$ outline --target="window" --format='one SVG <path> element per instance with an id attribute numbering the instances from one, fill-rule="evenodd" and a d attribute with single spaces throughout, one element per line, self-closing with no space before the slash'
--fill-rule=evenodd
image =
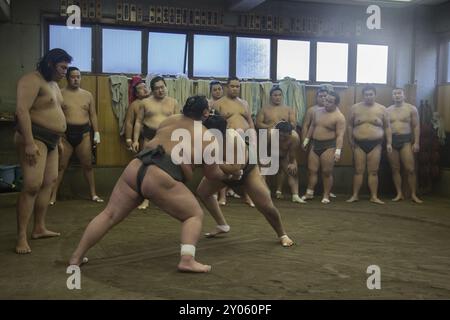
<path id="1" fill-rule="evenodd" d="M 141 31 L 131 30 L 107 29 L 103 29 L 102 35 L 103 37 L 102 54 L 103 60 L 102 71 L 105 73 L 119 73 L 140 74 L 142 62 L 141 59 L 141 48 L 142 40 Z"/>
<path id="2" fill-rule="evenodd" d="M 172 75 L 183 74 L 185 70 L 186 54 L 186 34 L 181 34 L 165 33 L 149 32 L 148 59 L 148 74 Z"/>
<path id="3" fill-rule="evenodd" d="M 71 65 L 78 67 L 81 71 L 90 72 L 92 71 L 92 29 L 89 27 L 83 27 L 79 29 L 70 29 L 66 26 L 54 25 L 49 25 L 49 49 L 60 48 L 68 52 L 73 58 Z"/>
<path id="4" fill-rule="evenodd" d="M 316 82 L 347 82 L 348 76 L 348 44 L 344 43 L 318 42 L 317 45 L 317 55 L 316 78 Z"/>
<path id="5" fill-rule="evenodd" d="M 229 49 L 230 41 L 229 37 L 225 36 L 194 35 L 194 66 L 193 75 L 199 77 L 218 77 L 227 78 L 229 75 Z"/>
<path id="6" fill-rule="evenodd" d="M 282 79 L 285 77 L 295 78 L 297 80 L 309 80 L 310 46 L 310 42 L 305 41 L 278 40 L 277 51 L 278 56 L 277 59 L 277 79 Z"/>
<path id="7" fill-rule="evenodd" d="M 237 77 L 247 79 L 270 79 L 270 39 L 252 38 L 237 37 L 236 72 Z"/>
<path id="8" fill-rule="evenodd" d="M 357 60 L 356 83 L 370 83 L 387 84 L 388 55 L 388 46 L 378 45 L 371 45 L 357 44 Z"/>

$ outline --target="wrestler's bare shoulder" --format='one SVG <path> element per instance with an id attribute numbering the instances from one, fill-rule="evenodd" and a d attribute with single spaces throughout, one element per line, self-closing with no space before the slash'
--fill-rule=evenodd
<path id="1" fill-rule="evenodd" d="M 32 83 L 35 85 L 39 85 L 43 82 L 45 82 L 45 79 L 41 76 L 39 72 L 35 71 L 33 71 L 28 73 L 27 73 L 20 77 L 18 81 L 19 84 L 28 84 Z"/>

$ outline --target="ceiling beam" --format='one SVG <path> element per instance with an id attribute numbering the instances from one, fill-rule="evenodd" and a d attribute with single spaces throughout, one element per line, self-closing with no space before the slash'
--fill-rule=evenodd
<path id="1" fill-rule="evenodd" d="M 255 8 L 259 5 L 266 1 L 267 0 L 232 0 L 229 6 L 228 10 L 231 11 L 249 11 Z"/>

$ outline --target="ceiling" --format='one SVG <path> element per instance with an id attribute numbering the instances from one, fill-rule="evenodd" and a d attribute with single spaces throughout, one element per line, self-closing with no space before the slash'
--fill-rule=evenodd
<path id="1" fill-rule="evenodd" d="M 354 5 L 367 6 L 375 4 L 384 7 L 388 7 L 401 8 L 410 6 L 415 5 L 436 5 L 441 4 L 446 2 L 450 2 L 450 0 L 227 0 L 229 11 L 249 11 L 253 9 L 266 2 L 311 3 L 321 3 L 339 5 Z"/>
<path id="2" fill-rule="evenodd" d="M 381 0 L 272 0 L 272 1 L 295 2 L 311 2 L 318 3 L 339 4 L 362 5 L 376 4 L 382 6 L 391 6 L 400 7 L 409 6 L 414 4 L 425 5 L 435 5 L 447 2 L 450 0 L 419 0 L 403 1 Z"/>

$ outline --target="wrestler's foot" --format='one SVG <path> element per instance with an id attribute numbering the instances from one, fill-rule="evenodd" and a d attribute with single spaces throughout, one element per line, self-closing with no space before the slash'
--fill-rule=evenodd
<path id="1" fill-rule="evenodd" d="M 230 196 L 237 199 L 238 199 L 242 198 L 236 193 L 232 190 L 228 190 L 226 194 L 226 196 Z"/>
<path id="2" fill-rule="evenodd" d="M 352 196 L 350 199 L 346 200 L 346 202 L 351 203 L 359 201 L 359 198 L 356 196 Z"/>
<path id="3" fill-rule="evenodd" d="M 337 197 L 334 193 L 330 193 L 329 197 L 330 196 L 332 198 L 337 198 Z"/>
<path id="4" fill-rule="evenodd" d="M 327 198 L 323 198 L 321 201 L 322 204 L 329 204 L 331 201 Z"/>
<path id="5" fill-rule="evenodd" d="M 283 196 L 282 191 L 277 190 L 275 194 L 276 195 L 276 199 L 283 199 Z"/>
<path id="6" fill-rule="evenodd" d="M 219 198 L 218 201 L 219 205 L 224 206 L 226 205 L 226 197 L 225 199 L 223 198 Z"/>
<path id="7" fill-rule="evenodd" d="M 85 257 L 83 259 L 76 257 L 72 257 L 69 261 L 69 265 L 75 265 L 80 267 L 85 264 L 88 263 L 88 259 L 89 258 Z"/>
<path id="8" fill-rule="evenodd" d="M 420 204 L 424 202 L 415 195 L 412 195 L 411 197 L 413 202 Z"/>
<path id="9" fill-rule="evenodd" d="M 182 256 L 177 268 L 181 272 L 205 273 L 212 271 L 211 270 L 211 266 L 209 265 L 205 265 L 198 262 L 191 256 Z"/>
<path id="10" fill-rule="evenodd" d="M 139 210 L 144 210 L 148 208 L 149 204 L 149 200 L 145 199 L 138 207 Z"/>
<path id="11" fill-rule="evenodd" d="M 53 206 L 56 202 L 56 194 L 52 193 L 50 198 L 49 205 Z"/>
<path id="12" fill-rule="evenodd" d="M 92 200 L 93 201 L 98 203 L 102 203 L 105 201 L 98 196 L 96 195 L 91 198 Z"/>
<path id="13" fill-rule="evenodd" d="M 46 238 L 57 237 L 61 235 L 60 233 L 51 231 L 46 229 L 42 229 L 44 230 L 36 230 L 32 232 L 31 238 L 34 239 L 41 239 Z"/>
<path id="14" fill-rule="evenodd" d="M 285 247 L 289 247 L 293 245 L 294 245 L 293 239 L 292 241 L 287 235 L 284 235 L 280 237 L 280 241 L 282 246 Z"/>
<path id="15" fill-rule="evenodd" d="M 205 233 L 205 237 L 210 238 L 212 238 L 218 235 L 219 234 L 224 233 L 228 233 L 230 230 L 230 226 L 228 225 L 217 225 L 215 229 L 211 232 L 207 233 Z"/>
<path id="16" fill-rule="evenodd" d="M 245 201 L 246 204 L 253 208 L 254 206 L 255 208 L 255 205 L 251 199 L 249 199 Z"/>
<path id="17" fill-rule="evenodd" d="M 374 197 L 376 198 L 371 198 L 370 201 L 371 202 L 378 204 L 386 204 L 378 198 Z"/>
<path id="18" fill-rule="evenodd" d="M 310 200 L 314 199 L 314 194 L 305 193 L 302 197 L 302 200 Z"/>
<path id="19" fill-rule="evenodd" d="M 296 194 L 294 195 L 292 195 L 292 202 L 297 203 L 299 203 L 306 204 L 307 202 L 301 198 Z"/>
<path id="20" fill-rule="evenodd" d="M 27 241 L 26 237 L 24 238 L 19 238 L 16 245 L 15 252 L 18 254 L 26 254 L 31 253 L 31 249 Z"/>

